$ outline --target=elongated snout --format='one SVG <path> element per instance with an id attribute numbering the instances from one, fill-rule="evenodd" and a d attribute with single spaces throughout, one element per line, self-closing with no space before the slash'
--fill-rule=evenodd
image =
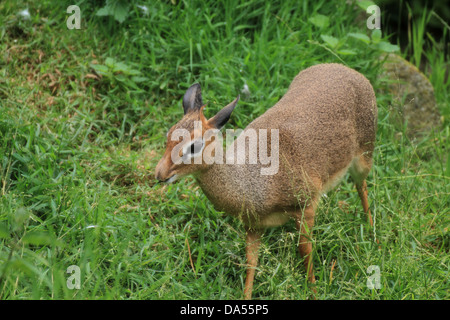
<path id="1" fill-rule="evenodd" d="M 170 183 L 174 181 L 178 178 L 178 175 L 172 169 L 172 164 L 173 164 L 170 158 L 170 153 L 168 157 L 167 152 L 163 157 L 158 163 L 155 170 L 155 178 L 160 182 Z"/>
<path id="2" fill-rule="evenodd" d="M 155 172 L 155 178 L 160 182 L 162 182 L 168 179 L 168 173 L 167 166 L 165 166 L 165 157 L 161 158 L 156 167 Z"/>

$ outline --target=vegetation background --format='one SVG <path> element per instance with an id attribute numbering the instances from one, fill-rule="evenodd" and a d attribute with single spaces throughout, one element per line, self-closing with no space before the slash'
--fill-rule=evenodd
<path id="1" fill-rule="evenodd" d="M 157 162 L 164 149 L 166 131 L 182 116 L 181 97 L 190 84 L 200 81 L 210 117 L 248 85 L 248 94 L 244 94 L 227 127 L 242 128 L 278 101 L 297 72 L 317 63 L 340 62 L 363 73 L 373 83 L 377 96 L 379 119 L 375 165 L 368 180 L 370 204 L 376 228 L 368 228 L 352 181 L 344 182 L 320 201 L 314 234 L 314 258 L 318 299 L 450 299 L 449 280 L 450 134 L 449 45 L 448 6 L 426 7 L 419 2 L 401 2 L 396 11 L 389 9 L 395 1 L 380 1 L 383 28 L 374 31 L 366 28 L 368 1 L 248 1 L 225 0 L 159 1 L 84 0 L 68 1 L 1 1 L 0 5 L 0 299 L 242 299 L 245 266 L 244 230 L 241 223 L 216 211 L 190 177 L 170 185 L 156 185 L 153 174 Z M 433 84 L 442 125 L 414 140 L 405 135 L 406 125 L 392 120 L 392 116 L 402 112 L 392 106 L 388 80 L 381 76 L 382 53 L 399 53 L 421 68 Z M 254 289 L 255 299 L 307 299 L 311 296 L 296 245 L 298 237 L 293 222 L 267 231 L 264 237 Z M 81 30 L 66 28 L 67 6 L 75 4 L 81 8 Z M 71 264 L 81 268 L 80 289 L 70 289 L 67 284 Z M 367 282 L 372 264 L 379 267 L 381 289 L 368 289 Z M 374 242 L 374 237 L 380 240 L 380 248 Z"/>

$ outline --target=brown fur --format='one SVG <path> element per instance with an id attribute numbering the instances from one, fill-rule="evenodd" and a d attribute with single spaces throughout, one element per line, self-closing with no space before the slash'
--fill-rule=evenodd
<path id="1" fill-rule="evenodd" d="M 306 257 L 305 263 L 310 281 L 314 282 L 312 265 L 310 237 L 314 221 L 314 212 L 319 200 L 320 195 L 336 185 L 348 170 L 356 184 L 364 209 L 372 223 L 368 206 L 365 178 L 371 169 L 377 122 L 377 111 L 375 95 L 369 81 L 358 72 L 339 64 L 321 64 L 309 68 L 299 73 L 292 82 L 287 92 L 278 103 L 248 125 L 244 132 L 249 129 L 279 129 L 279 169 L 276 175 L 260 175 L 261 164 L 207 164 L 174 166 L 170 160 L 170 150 L 176 142 L 168 142 L 166 153 L 156 168 L 156 177 L 160 180 L 167 180 L 175 171 L 178 175 L 193 174 L 206 195 L 217 208 L 242 219 L 247 228 L 247 256 L 249 263 L 245 292 L 245 297 L 250 299 L 260 237 L 263 228 L 283 224 L 290 218 L 294 218 L 301 233 L 299 248 L 301 255 Z M 201 109 L 186 114 L 180 122 L 169 131 L 169 136 L 175 127 L 189 128 L 194 118 L 203 122 L 203 132 L 212 127 L 212 121 L 205 118 Z M 235 148 L 239 140 L 246 138 L 242 133 L 230 147 Z M 247 159 L 253 150 L 246 152 Z"/>

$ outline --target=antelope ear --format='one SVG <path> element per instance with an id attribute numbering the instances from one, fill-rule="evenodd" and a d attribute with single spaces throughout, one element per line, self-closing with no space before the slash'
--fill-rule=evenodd
<path id="1" fill-rule="evenodd" d="M 239 100 L 240 96 L 238 95 L 236 99 L 217 113 L 215 116 L 208 120 L 208 124 L 212 127 L 217 129 L 221 129 L 228 121 L 230 117 L 232 112 L 237 104 Z"/>
<path id="2" fill-rule="evenodd" d="M 203 103 L 201 93 L 201 89 L 200 84 L 196 83 L 191 86 L 186 92 L 183 99 L 183 104 L 184 114 L 186 114 L 190 112 L 199 110 L 203 105 Z"/>

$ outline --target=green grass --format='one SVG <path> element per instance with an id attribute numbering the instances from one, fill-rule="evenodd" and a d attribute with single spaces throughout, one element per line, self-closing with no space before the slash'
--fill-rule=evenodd
<path id="1" fill-rule="evenodd" d="M 228 128 L 243 128 L 279 100 L 296 74 L 307 66 L 327 62 L 340 62 L 358 70 L 371 80 L 377 94 L 379 121 L 374 166 L 368 180 L 370 204 L 375 221 L 375 231 L 366 225 L 356 191 L 350 182 L 344 182 L 320 202 L 314 231 L 314 257 L 318 299 L 449 299 L 449 214 L 450 200 L 449 121 L 450 117 L 449 84 L 444 71 L 450 58 L 444 55 L 443 44 L 429 35 L 420 58 L 427 61 L 443 121 L 442 126 L 418 142 L 407 140 L 402 127 L 390 122 L 390 97 L 381 89 L 386 85 L 379 78 L 379 55 L 385 50 L 395 50 L 388 40 L 356 23 L 358 12 L 347 6 L 328 1 L 239 2 L 235 1 L 147 1 L 148 15 L 130 4 L 124 23 L 119 24 L 113 17 L 94 15 L 101 7 L 93 1 L 79 1 L 83 19 L 81 30 L 67 30 L 66 25 L 68 3 L 48 1 L 5 1 L 0 7 L 0 299 L 241 299 L 245 277 L 245 256 L 244 229 L 241 223 L 215 210 L 192 179 L 187 178 L 171 185 L 155 185 L 154 168 L 164 151 L 165 133 L 182 115 L 181 98 L 188 86 L 196 81 L 201 83 L 209 117 L 236 96 L 247 83 L 251 94 L 241 100 L 228 124 Z M 308 299 L 310 295 L 303 266 L 295 245 L 298 237 L 293 222 L 281 227 L 268 230 L 264 235 L 254 289 L 255 299 Z M 382 289 L 370 290 L 366 285 L 370 265 L 380 266 Z M 81 271 L 80 289 L 69 289 L 67 267 L 77 265 Z M 16 14 L 25 7 L 29 7 L 30 19 L 25 21 Z M 374 236 L 381 242 L 381 249 L 373 242 Z"/>

